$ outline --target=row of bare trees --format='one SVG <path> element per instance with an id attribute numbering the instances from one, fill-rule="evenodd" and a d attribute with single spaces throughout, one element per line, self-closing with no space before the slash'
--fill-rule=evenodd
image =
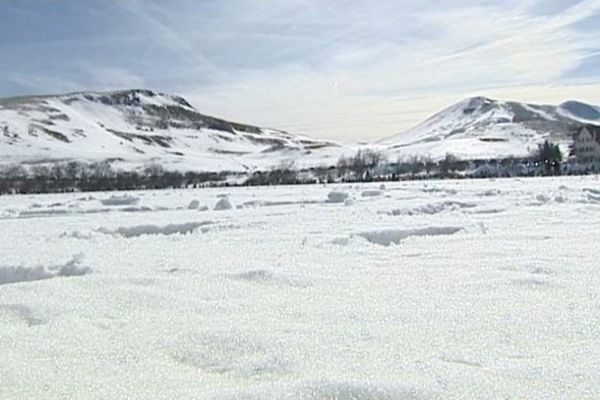
<path id="1" fill-rule="evenodd" d="M 361 149 L 353 156 L 341 156 L 336 165 L 338 172 L 341 177 L 347 177 L 349 173 L 352 173 L 355 179 L 359 181 L 371 180 L 375 171 L 385 160 L 384 155 L 380 152 L 370 149 Z"/>
<path id="2" fill-rule="evenodd" d="M 324 182 L 443 178 L 521 176 L 527 176 L 562 173 L 562 155 L 558 146 L 546 142 L 531 157 L 522 159 L 508 158 L 500 160 L 463 161 L 451 154 L 447 154 L 443 159 L 435 161 L 431 158 L 414 156 L 407 159 L 399 159 L 394 163 L 390 163 L 382 153 L 372 149 L 361 149 L 352 155 L 344 155 L 339 158 L 335 166 L 324 166 L 300 171 L 293 161 L 283 161 L 266 171 L 256 171 L 248 176 L 243 185 L 276 185 Z M 79 191 L 150 189 L 193 187 L 212 185 L 226 185 L 226 178 L 231 173 L 186 172 L 168 171 L 158 164 L 151 164 L 138 171 L 126 171 L 114 169 L 109 161 L 89 164 L 74 162 L 49 164 L 39 164 L 26 167 L 18 164 L 0 167 L 0 193 L 33 193 Z"/>
<path id="3" fill-rule="evenodd" d="M 252 186 L 263 185 L 286 185 L 302 183 L 294 161 L 282 161 L 267 171 L 256 171 L 250 174 L 244 183 L 246 185 Z"/>
<path id="4" fill-rule="evenodd" d="M 35 193 L 85 191 L 118 190 L 153 189 L 191 187 L 196 187 L 224 181 L 228 173 L 216 173 L 188 171 L 184 173 L 166 170 L 158 164 L 151 164 L 139 171 L 115 170 L 109 162 L 103 162 L 88 164 L 70 162 L 47 165 L 34 165 L 27 168 L 22 165 L 7 165 L 0 169 L 0 194 L 13 193 Z"/>

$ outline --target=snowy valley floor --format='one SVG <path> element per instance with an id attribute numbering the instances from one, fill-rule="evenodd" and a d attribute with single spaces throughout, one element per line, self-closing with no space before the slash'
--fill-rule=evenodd
<path id="1" fill-rule="evenodd" d="M 380 184 L 277 187 L 160 191 L 0 197 L 0 399 L 470 399 L 474 398 L 597 399 L 600 395 L 600 181 L 597 177 L 572 178 L 417 182 Z"/>

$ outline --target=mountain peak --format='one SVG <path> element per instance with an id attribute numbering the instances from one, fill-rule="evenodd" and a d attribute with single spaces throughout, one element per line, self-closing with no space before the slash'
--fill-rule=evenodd
<path id="1" fill-rule="evenodd" d="M 322 163 L 320 153 L 335 158 L 340 146 L 336 143 L 225 120 L 202 114 L 182 97 L 143 89 L 128 89 L 105 92 L 86 91 L 58 95 L 32 96 L 0 100 L 0 164 L 13 162 L 37 163 L 75 160 L 84 162 L 113 161 L 127 169 L 139 167 L 151 162 L 159 162 L 168 168 L 210 171 L 238 171 L 265 165 L 271 166 L 284 157 L 292 159 L 302 158 L 317 163 Z"/>
<path id="2" fill-rule="evenodd" d="M 495 103 L 498 101 L 484 96 L 472 96 L 474 97 L 470 97 L 463 101 L 473 104 L 488 104 Z"/>
<path id="3" fill-rule="evenodd" d="M 478 96 L 469 98 L 460 102 L 456 105 L 462 112 L 464 114 L 471 114 L 477 111 L 486 111 L 497 104 L 498 102 L 492 99 L 482 96 Z"/>
<path id="4" fill-rule="evenodd" d="M 477 96 L 465 99 L 446 108 L 418 125 L 383 142 L 399 154 L 422 154 L 435 158 L 443 158 L 448 152 L 465 159 L 477 159 L 500 158 L 508 156 L 526 157 L 545 140 L 550 140 L 560 145 L 566 153 L 571 142 L 574 128 L 583 123 L 600 123 L 600 108 L 576 101 L 569 101 L 558 106 L 530 104 L 511 101 L 499 101 L 483 96 Z"/>
<path id="5" fill-rule="evenodd" d="M 182 97 L 154 91 L 146 89 L 123 89 L 125 90 L 103 91 L 81 91 L 62 94 L 35 95 L 12 97 L 0 99 L 0 106 L 16 106 L 23 104 L 45 102 L 54 99 L 58 99 L 64 102 L 71 102 L 81 100 L 95 101 L 110 105 L 138 106 L 146 104 L 157 103 L 165 104 L 170 103 L 192 109 L 194 107 Z"/>
<path id="6" fill-rule="evenodd" d="M 121 90 L 101 92 L 90 91 L 82 92 L 77 92 L 56 96 L 64 101 L 75 101 L 82 98 L 89 101 L 94 101 L 102 103 L 106 105 L 119 106 L 133 106 L 156 105 L 164 106 L 169 105 L 181 106 L 193 110 L 193 106 L 183 98 L 181 97 L 145 89 L 128 89 L 126 90 Z"/>

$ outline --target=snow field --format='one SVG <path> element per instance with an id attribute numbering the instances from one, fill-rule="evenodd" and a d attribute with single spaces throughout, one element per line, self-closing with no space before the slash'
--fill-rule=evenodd
<path id="1" fill-rule="evenodd" d="M 600 256 L 600 202 L 595 200 L 600 184 L 594 176 L 546 179 L 408 182 L 379 184 L 234 188 L 135 192 L 127 195 L 139 199 L 135 204 L 103 205 L 102 200 L 124 194 L 104 193 L 0 197 L 0 366 L 0 399 L 111 398 L 146 399 L 392 399 L 533 398 L 595 399 L 600 391 L 600 305 L 598 263 Z M 226 198 L 233 207 L 216 210 L 215 205 Z M 381 191 L 380 195 L 362 197 L 364 191 Z M 146 210 L 142 212 L 127 211 L 132 206 Z M 194 199 L 198 207 L 187 208 Z"/>

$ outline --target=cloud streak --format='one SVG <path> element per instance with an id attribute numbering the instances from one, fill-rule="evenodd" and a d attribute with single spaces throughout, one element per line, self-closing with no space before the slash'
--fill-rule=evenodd
<path id="1" fill-rule="evenodd" d="M 75 87 L 80 90 L 117 88 L 126 85 L 141 85 L 185 95 L 206 113 L 263 125 L 286 128 L 317 136 L 345 140 L 371 140 L 404 130 L 450 102 L 475 94 L 540 102 L 555 102 L 574 97 L 600 104 L 600 93 L 597 89 L 600 28 L 591 22 L 600 16 L 600 0 L 517 0 L 484 1 L 467 0 L 414 2 L 389 0 L 367 3 L 348 0 L 289 0 L 278 2 L 259 2 L 248 0 L 214 1 L 119 0 L 99 14 L 95 7 L 77 7 L 75 0 L 66 0 L 62 3 L 71 19 L 75 14 L 88 23 L 82 33 L 59 30 L 44 38 L 44 26 L 30 26 L 34 34 L 2 28 L 2 18 L 16 17 L 14 24 L 26 24 L 54 11 L 51 6 L 33 8 L 24 2 L 0 10 L 0 34 L 12 39 L 3 44 L 4 57 L 0 61 L 0 67 L 10 72 L 0 79 L 0 88 L 13 94 L 38 88 L 42 91 Z M 81 26 L 72 21 L 65 21 L 70 28 Z M 54 78 L 46 78 L 49 65 Z M 72 52 L 59 50 L 71 46 Z M 65 67 L 55 68 L 60 61 Z"/>

